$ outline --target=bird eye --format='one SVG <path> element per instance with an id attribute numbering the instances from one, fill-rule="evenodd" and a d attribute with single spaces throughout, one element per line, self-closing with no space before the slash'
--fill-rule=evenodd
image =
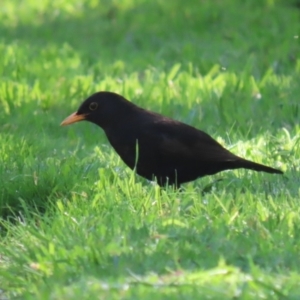
<path id="1" fill-rule="evenodd" d="M 91 104 L 90 102 L 89 108 L 92 112 L 93 111 L 97 109 L 98 105 L 96 102 L 92 102 Z"/>

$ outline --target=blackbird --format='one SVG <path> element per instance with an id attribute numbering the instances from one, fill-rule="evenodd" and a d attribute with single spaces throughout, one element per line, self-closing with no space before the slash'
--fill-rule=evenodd
<path id="1" fill-rule="evenodd" d="M 86 120 L 100 126 L 105 132 L 110 143 L 121 158 L 131 169 L 136 169 L 137 174 L 150 180 L 156 179 L 160 186 L 171 185 L 178 187 L 183 183 L 191 181 L 203 176 L 215 174 L 225 170 L 242 168 L 278 174 L 284 174 L 279 170 L 244 159 L 230 152 L 206 133 L 186 124 L 139 107 L 130 102 L 120 95 L 111 92 L 101 91 L 92 95 L 83 102 L 77 111 L 64 120 L 61 125 L 68 125 L 79 121 Z"/>

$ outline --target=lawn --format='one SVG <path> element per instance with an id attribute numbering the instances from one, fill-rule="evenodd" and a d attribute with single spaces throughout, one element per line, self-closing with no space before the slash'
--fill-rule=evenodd
<path id="1" fill-rule="evenodd" d="M 300 299 L 300 99 L 300 4 L 295 0 L 209 0 L 170 1 L 156 0 L 53 0 L 35 1 L 1 0 L 0 19 L 0 299 L 290 299 Z M 192 125 L 207 132 L 235 154 L 283 170 L 283 176 L 243 170 L 227 171 L 184 184 L 181 193 L 169 187 L 164 189 L 138 176 L 125 165 L 110 146 L 102 130 L 91 123 L 83 122 L 67 127 L 60 127 L 61 120 L 76 110 L 85 98 L 99 90 L 115 91 L 138 105 Z"/>

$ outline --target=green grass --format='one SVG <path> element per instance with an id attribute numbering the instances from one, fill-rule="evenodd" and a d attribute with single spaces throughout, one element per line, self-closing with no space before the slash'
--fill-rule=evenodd
<path id="1" fill-rule="evenodd" d="M 300 107 L 299 10 L 295 1 L 275 0 L 148 1 L 144 0 L 105 1 L 89 0 L 20 1 L 2 0 L 0 11 L 0 223 L 0 299 L 300 299 L 300 210 L 299 206 L 300 192 Z M 59 126 L 60 122 L 77 108 L 83 99 L 99 89 L 117 92 L 139 105 L 203 129 L 236 154 L 284 170 L 284 177 L 241 170 L 224 172 L 186 184 L 182 193 L 169 188 L 162 190 L 156 185 L 141 178 L 128 169 L 111 148 L 103 132 L 93 124 L 83 123 L 64 128 Z M 200 192 L 211 185 L 206 194 Z"/>

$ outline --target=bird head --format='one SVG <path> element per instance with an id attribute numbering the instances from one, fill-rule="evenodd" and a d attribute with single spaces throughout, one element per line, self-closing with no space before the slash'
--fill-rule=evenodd
<path id="1" fill-rule="evenodd" d="M 113 123 L 114 121 L 118 121 L 121 115 L 126 114 L 134 105 L 121 96 L 115 93 L 109 92 L 97 92 L 86 99 L 80 106 L 77 111 L 72 114 L 65 119 L 61 124 L 61 126 L 69 125 L 77 122 L 85 120 L 96 124 L 103 128 L 109 124 Z"/>

